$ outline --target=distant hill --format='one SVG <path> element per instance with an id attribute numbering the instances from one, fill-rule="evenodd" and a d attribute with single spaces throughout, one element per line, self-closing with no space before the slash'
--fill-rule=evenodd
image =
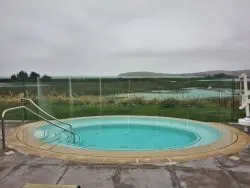
<path id="1" fill-rule="evenodd" d="M 170 74 L 161 73 L 149 72 L 126 72 L 128 73 L 124 73 L 117 75 L 120 77 L 164 77 Z"/>
<path id="2" fill-rule="evenodd" d="M 196 77 L 200 76 L 202 77 L 209 76 L 213 76 L 221 74 L 225 74 L 227 76 L 238 76 L 243 73 L 245 73 L 250 76 L 250 70 L 242 70 L 232 71 L 218 70 L 214 70 L 212 71 L 208 71 L 192 73 L 174 74 L 163 73 L 147 72 L 132 72 L 122 73 L 117 76 L 120 77 Z"/>
<path id="3" fill-rule="evenodd" d="M 250 70 L 240 70 L 232 71 L 218 70 L 215 70 L 211 71 L 207 71 L 195 73 L 191 73 L 191 74 L 202 75 L 209 76 L 213 76 L 217 74 L 224 74 L 230 76 L 238 76 L 243 73 L 247 73 L 245 74 L 250 75 Z"/>

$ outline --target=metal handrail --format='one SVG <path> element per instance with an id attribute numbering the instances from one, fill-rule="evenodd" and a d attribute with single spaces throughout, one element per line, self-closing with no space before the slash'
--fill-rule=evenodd
<path id="1" fill-rule="evenodd" d="M 46 112 L 42 109 L 34 102 L 30 99 L 28 98 L 23 98 L 20 100 L 24 101 L 22 100 L 28 101 L 34 106 L 42 112 L 51 118 L 61 123 L 65 124 L 69 126 L 71 130 L 73 130 L 72 125 L 68 123 L 58 119 Z"/>
<path id="2" fill-rule="evenodd" d="M 55 124 L 56 123 L 51 122 L 53 121 L 48 120 L 35 112 L 27 107 L 25 106 L 19 106 L 15 107 L 9 108 L 3 111 L 2 114 L 2 139 L 3 153 L 5 150 L 5 134 L 4 119 L 6 113 L 10 111 L 12 111 L 18 109 L 25 109 L 32 113 L 33 114 L 39 117 L 48 123 L 49 123 L 64 130 L 69 132 L 73 134 L 74 135 L 75 135 L 75 131 L 74 133 L 73 131 L 68 129 Z"/>
<path id="3" fill-rule="evenodd" d="M 243 109 L 250 104 L 250 99 L 246 100 L 248 101 L 244 101 L 246 102 L 242 104 L 239 108 L 241 111 Z"/>

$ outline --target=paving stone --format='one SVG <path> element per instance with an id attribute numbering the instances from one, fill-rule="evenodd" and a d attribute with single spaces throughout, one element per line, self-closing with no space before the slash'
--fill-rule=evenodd
<path id="1" fill-rule="evenodd" d="M 248 145 L 247 147 L 242 150 L 239 154 L 240 158 L 245 161 L 250 162 L 250 146 Z"/>
<path id="2" fill-rule="evenodd" d="M 218 168 L 217 160 L 216 162 L 213 158 L 209 158 L 209 159 L 196 160 L 182 163 L 178 163 L 174 166 L 184 167 L 182 168 L 190 167 L 194 169 L 198 169 L 203 168 L 215 170 L 220 170 L 219 166 Z"/>
<path id="3" fill-rule="evenodd" d="M 9 167 L 7 166 L 0 166 L 0 181 L 7 176 L 13 171 L 14 165 L 10 166 Z"/>
<path id="4" fill-rule="evenodd" d="M 243 172 L 250 172 L 250 165 L 248 162 L 247 164 L 243 164 L 230 168 L 227 169 L 230 170 L 234 172 L 240 172 L 238 173 Z"/>
<path id="5" fill-rule="evenodd" d="M 34 157 L 30 158 L 29 160 L 27 160 L 25 164 L 45 164 L 50 165 L 48 164 L 55 165 L 64 165 L 68 163 L 69 162 L 60 159 L 48 158 L 44 157 L 46 158 L 40 157 Z"/>
<path id="6" fill-rule="evenodd" d="M 24 155 L 17 152 L 18 153 L 16 153 L 12 155 L 1 155 L 0 158 L 0 166 L 5 166 L 14 165 L 18 164 L 23 163 L 31 158 L 30 157 L 29 155 Z"/>
<path id="7" fill-rule="evenodd" d="M 223 157 L 216 157 L 215 160 L 217 161 L 217 165 L 221 167 L 222 168 L 229 169 L 234 168 L 238 166 L 242 165 L 243 161 L 239 160 L 234 160 L 227 157 L 221 156 Z"/>
<path id="8" fill-rule="evenodd" d="M 239 185 L 240 188 L 249 188 L 250 186 L 250 172 L 231 172 L 231 174 Z"/>
<path id="9" fill-rule="evenodd" d="M 48 165 L 18 165 L 13 168 L 11 173 L 0 181 L 1 188 L 20 188 L 26 183 L 34 183 L 55 184 L 64 170 L 65 167 Z"/>
<path id="10" fill-rule="evenodd" d="M 165 187 L 171 188 L 172 186 L 171 176 L 169 172 L 163 168 L 159 168 L 161 169 L 133 169 L 126 171 L 121 171 L 120 176 L 120 182 L 118 183 L 125 185 L 130 185 L 126 187 L 130 188 L 129 187 L 129 186 L 135 188 L 146 188 L 144 187 L 151 188 L 167 188 Z"/>
<path id="11" fill-rule="evenodd" d="M 205 169 L 201 170 L 185 169 L 187 170 L 176 170 L 176 174 L 178 177 L 179 178 L 181 187 L 186 188 L 236 188 L 238 187 L 232 179 L 226 174 L 222 171 L 206 170 Z"/>
<path id="12" fill-rule="evenodd" d="M 67 170 L 60 181 L 59 180 L 59 184 L 76 184 L 80 185 L 84 188 L 86 187 L 95 188 L 109 188 L 114 187 L 113 184 L 112 180 L 111 178 L 114 172 L 114 170 L 110 169 L 90 169 L 84 166 L 76 165 L 78 166 L 69 166 Z"/>

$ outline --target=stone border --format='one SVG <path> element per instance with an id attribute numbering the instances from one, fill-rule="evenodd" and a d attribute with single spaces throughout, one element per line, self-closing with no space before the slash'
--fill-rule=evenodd
<path id="1" fill-rule="evenodd" d="M 85 163 L 98 164 L 132 164 L 137 165 L 148 164 L 153 165 L 177 162 L 183 162 L 193 160 L 224 155 L 228 155 L 239 152 L 241 150 L 248 144 L 250 140 L 248 135 L 238 129 L 219 123 L 211 123 L 207 125 L 221 130 L 222 135 L 221 139 L 211 144 L 197 147 L 180 149 L 165 151 L 100 151 L 83 149 L 71 148 L 45 143 L 33 137 L 33 131 L 46 123 L 43 121 L 39 122 L 25 124 L 10 131 L 6 138 L 8 147 L 15 149 L 21 152 L 36 155 L 43 157 L 49 157 Z M 189 120 L 189 121 L 198 122 L 198 121 Z M 108 118 L 113 116 L 107 116 Z M 151 116 L 147 116 L 149 119 Z M 158 118 L 164 118 L 163 116 Z M 177 117 L 172 119 L 178 119 Z"/>

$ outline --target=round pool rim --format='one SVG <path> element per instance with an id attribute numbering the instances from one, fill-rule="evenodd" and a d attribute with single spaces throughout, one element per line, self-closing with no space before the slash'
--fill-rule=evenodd
<path id="1" fill-rule="evenodd" d="M 107 151 L 131 151 L 142 152 L 146 151 L 167 150 L 179 149 L 183 148 L 192 147 L 200 142 L 201 138 L 204 134 L 197 133 L 197 131 L 193 128 L 191 129 L 186 126 L 186 120 L 184 121 L 180 119 L 173 122 L 169 122 L 169 120 L 177 120 L 173 118 L 169 118 L 163 117 L 165 118 L 154 117 L 146 118 L 150 120 L 145 122 L 145 117 L 141 118 L 141 116 L 129 116 L 130 123 L 135 125 L 130 126 L 138 126 L 142 128 L 147 127 L 153 128 L 156 127 L 160 127 L 168 129 L 180 131 L 193 136 L 195 139 L 187 143 L 183 143 L 182 145 L 175 145 L 169 146 L 165 148 L 163 147 L 159 147 L 143 149 L 140 148 L 136 149 L 130 148 L 125 149 L 117 148 L 106 148 L 98 147 L 98 145 L 89 145 L 81 146 L 63 142 L 59 143 L 52 142 L 48 142 L 50 144 L 58 145 L 72 148 L 76 148 L 88 150 Z M 80 118 L 70 119 L 70 122 L 73 127 L 73 129 L 76 134 L 76 140 L 79 140 L 79 138 L 77 130 L 80 128 L 86 128 L 90 127 L 97 128 L 101 126 L 102 129 L 105 129 L 107 125 L 116 127 L 119 126 L 123 126 L 124 121 L 128 121 L 128 116 L 116 116 L 114 119 L 114 116 L 102 116 L 104 117 L 92 118 Z M 52 126 L 48 123 L 42 127 L 41 133 L 39 128 L 35 131 L 33 135 L 37 138 L 44 142 L 47 142 L 47 140 L 42 138 L 49 132 L 55 133 L 54 130 L 47 129 L 47 126 Z M 67 134 L 65 140 L 72 138 L 69 132 L 63 132 Z M 158 120 L 159 119 L 162 121 L 156 125 L 154 120 Z M 81 125 L 77 124 L 76 120 L 82 120 Z M 214 129 L 215 134 L 220 134 L 218 130 Z M 176 126 L 174 123 L 181 124 L 180 126 Z M 207 127 L 207 122 L 202 124 Z M 91 122 L 87 120 L 95 120 Z M 199 126 L 204 126 L 202 125 L 199 124 Z M 196 124 L 192 126 L 197 126 Z M 209 141 L 213 142 L 214 140 Z M 182 125 L 185 124 L 185 126 Z M 108 120 L 108 125 L 107 123 Z M 139 125 L 138 123 L 139 120 Z"/>
<path id="2" fill-rule="evenodd" d="M 9 132 L 6 138 L 7 143 L 7 147 L 12 148 L 24 153 L 36 155 L 43 157 L 49 157 L 92 164 L 96 163 L 101 164 L 136 164 L 134 165 L 149 164 L 154 165 L 159 163 L 163 164 L 188 161 L 223 155 L 228 155 L 239 152 L 241 150 L 249 143 L 249 136 L 245 133 L 233 127 L 220 123 L 211 123 L 189 120 L 187 121 L 199 123 L 218 129 L 222 134 L 220 139 L 211 144 L 188 148 L 170 150 L 144 151 L 101 151 L 66 147 L 58 145 L 54 145 L 43 142 L 37 138 L 33 137 L 33 131 L 47 123 L 43 121 L 35 122 L 23 125 L 14 129 Z M 111 117 L 130 117 L 153 118 L 160 118 L 182 120 L 187 120 L 178 118 L 154 116 L 131 116 L 133 115 L 126 116 L 98 116 L 82 117 L 65 119 L 63 120 L 81 119 Z"/>

